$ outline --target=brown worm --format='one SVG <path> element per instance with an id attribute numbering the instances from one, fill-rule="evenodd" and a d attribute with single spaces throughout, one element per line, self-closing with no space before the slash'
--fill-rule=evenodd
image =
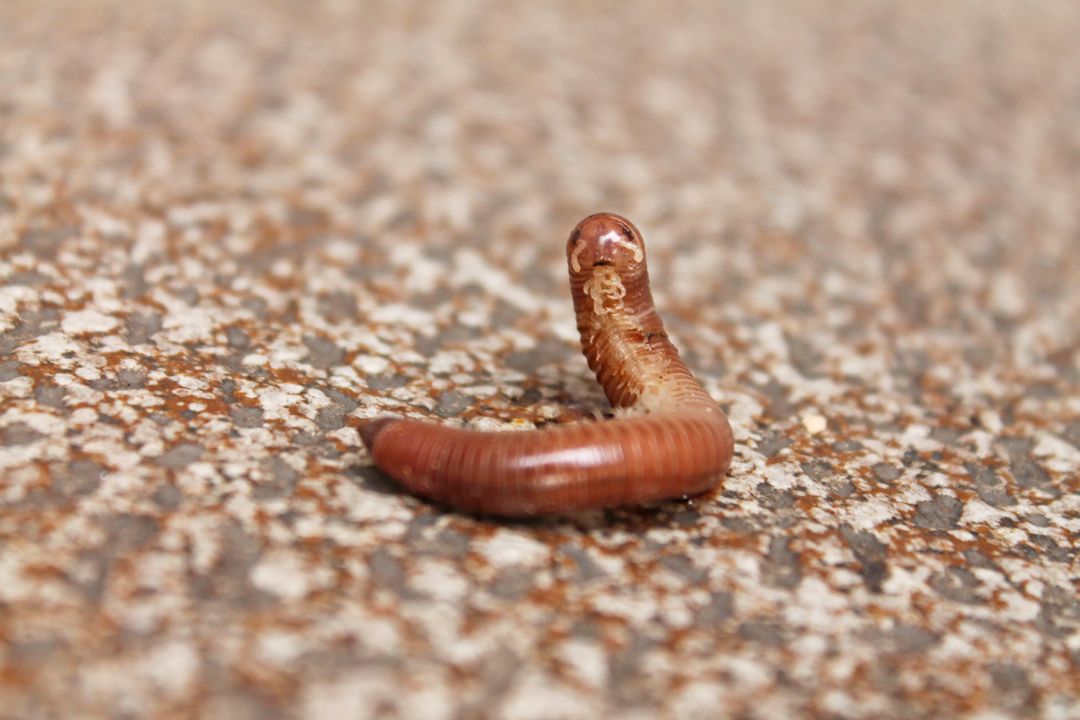
<path id="1" fill-rule="evenodd" d="M 583 351 L 613 407 L 631 411 L 616 419 L 519 432 L 478 432 L 405 419 L 381 418 L 362 422 L 358 430 L 377 467 L 416 494 L 465 511 L 506 516 L 527 516 L 634 504 L 701 493 L 714 487 L 728 470 L 733 454 L 733 437 L 726 415 L 689 372 L 664 330 L 651 297 L 643 239 L 632 223 L 615 214 L 599 213 L 583 219 L 566 242 L 570 284 Z"/>

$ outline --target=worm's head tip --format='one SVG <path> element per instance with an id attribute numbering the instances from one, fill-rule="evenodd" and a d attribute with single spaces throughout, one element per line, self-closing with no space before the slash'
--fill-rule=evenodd
<path id="1" fill-rule="evenodd" d="M 356 426 L 361 439 L 369 452 L 372 452 L 376 438 L 385 428 L 389 424 L 393 422 L 394 418 L 383 417 L 367 420 L 362 420 L 358 422 Z"/>
<path id="2" fill-rule="evenodd" d="M 644 245 L 640 233 L 629 220 L 618 215 L 604 212 L 591 215 L 579 222 L 570 235 L 567 244 L 567 255 L 573 272 L 584 272 L 596 267 L 611 266 L 619 270 L 639 265 L 644 262 Z"/>

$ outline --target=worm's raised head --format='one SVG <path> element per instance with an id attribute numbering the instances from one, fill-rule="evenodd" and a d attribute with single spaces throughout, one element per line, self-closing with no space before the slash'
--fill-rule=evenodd
<path id="1" fill-rule="evenodd" d="M 613 213 L 598 213 L 589 216 L 579 222 L 570 235 L 567 244 L 567 256 L 571 274 L 588 273 L 595 268 L 609 266 L 619 272 L 636 270 L 644 267 L 645 257 L 644 243 L 639 232 L 629 220 Z"/>

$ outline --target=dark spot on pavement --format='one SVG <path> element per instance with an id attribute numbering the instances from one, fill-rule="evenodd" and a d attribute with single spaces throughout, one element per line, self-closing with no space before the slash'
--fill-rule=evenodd
<path id="1" fill-rule="evenodd" d="M 768 551 L 763 561 L 762 573 L 764 581 L 770 585 L 790 589 L 796 587 L 802 579 L 801 569 L 798 554 L 791 550 L 791 538 L 777 536 L 770 539 Z"/>
<path id="2" fill-rule="evenodd" d="M 130 299 L 139 298 L 146 294 L 149 286 L 144 276 L 144 270 L 143 266 L 130 263 L 121 271 L 119 278 L 122 298 Z"/>
<path id="3" fill-rule="evenodd" d="M 364 376 L 368 387 L 374 390 L 381 391 L 390 390 L 402 387 L 408 384 L 408 378 L 402 374 L 385 373 L 379 374 Z"/>
<path id="4" fill-rule="evenodd" d="M 354 321 L 358 318 L 358 304 L 355 294 L 345 291 L 335 291 L 319 294 L 318 299 L 318 311 L 329 323 L 333 324 Z"/>
<path id="5" fill-rule="evenodd" d="M 260 465 L 262 472 L 262 477 L 255 482 L 253 488 L 253 496 L 258 499 L 288 497 L 293 494 L 299 475 L 282 457 L 276 455 L 264 460 Z"/>
<path id="6" fill-rule="evenodd" d="M 250 345 L 250 339 L 246 331 L 239 327 L 235 326 L 231 326 L 226 329 L 226 340 L 229 346 L 238 350 L 246 350 Z"/>
<path id="7" fill-rule="evenodd" d="M 261 427 L 264 420 L 264 412 L 261 407 L 239 406 L 234 406 L 230 411 L 230 417 L 235 425 L 240 428 L 249 429 Z"/>
<path id="8" fill-rule="evenodd" d="M 66 470 L 59 473 L 53 478 L 53 488 L 64 497 L 73 497 L 87 495 L 93 492 L 100 484 L 105 468 L 101 465 L 95 462 L 87 460 L 78 460 L 68 463 Z"/>
<path id="9" fill-rule="evenodd" d="M 316 425 L 321 429 L 327 431 L 337 430 L 345 425 L 345 413 L 341 408 L 334 406 L 329 406 L 321 408 L 317 413 L 315 420 Z"/>
<path id="10" fill-rule="evenodd" d="M 146 383 L 148 375 L 146 371 L 142 369 L 135 369 L 125 368 L 120 370 L 116 373 L 115 384 L 117 389 L 126 390 L 143 388 Z"/>
<path id="11" fill-rule="evenodd" d="M 762 482 L 757 485 L 755 490 L 759 497 L 759 502 L 765 507 L 771 510 L 783 510 L 792 508 L 795 503 L 795 496 L 790 490 L 784 489 L 778 489 L 766 482 Z"/>
<path id="12" fill-rule="evenodd" d="M 773 457 L 785 448 L 792 444 L 792 440 L 784 435 L 776 431 L 770 431 L 757 443 L 757 451 L 768 458 Z"/>
<path id="13" fill-rule="evenodd" d="M 785 631 L 783 625 L 775 621 L 756 620 L 742 623 L 738 628 L 738 634 L 741 638 L 764 645 L 772 647 L 779 647 L 785 644 Z"/>
<path id="14" fill-rule="evenodd" d="M 406 583 L 406 568 L 402 561 L 388 549 L 380 546 L 370 557 L 368 563 L 372 581 L 376 586 L 390 590 L 399 597 L 404 597 L 410 593 Z"/>
<path id="15" fill-rule="evenodd" d="M 1055 562 L 1070 563 L 1076 559 L 1077 550 L 1075 545 L 1071 549 L 1060 545 L 1051 536 L 1035 533 L 1030 533 L 1029 538 L 1032 544 L 1038 548 L 1040 554 Z"/>
<path id="16" fill-rule="evenodd" d="M 734 614 L 734 601 L 731 593 L 719 591 L 711 593 L 707 603 L 695 613 L 693 624 L 697 627 L 704 628 L 714 628 L 722 623 Z"/>
<path id="17" fill-rule="evenodd" d="M 605 573 L 601 566 L 594 561 L 586 550 L 571 542 L 567 542 L 559 546 L 559 552 L 571 560 L 576 572 L 576 580 L 581 583 L 587 583 L 593 580 L 603 577 Z"/>
<path id="18" fill-rule="evenodd" d="M 534 374 L 539 368 L 549 365 L 560 363 L 578 354 L 568 345 L 548 337 L 539 340 L 533 348 L 511 351 L 505 357 L 504 361 L 507 367 L 523 373 Z"/>
<path id="19" fill-rule="evenodd" d="M 18 378 L 20 374 L 19 370 L 22 364 L 17 361 L 13 360 L 0 362 L 0 382 L 6 382 Z"/>
<path id="20" fill-rule="evenodd" d="M 451 390 L 441 393 L 434 409 L 434 412 L 441 417 L 455 417 L 471 407 L 474 401 L 473 399 L 459 392 Z"/>
<path id="21" fill-rule="evenodd" d="M 106 531 L 108 536 L 105 547 L 105 552 L 114 558 L 141 549 L 155 537 L 159 529 L 158 521 L 154 518 L 146 515 L 123 514 L 104 517 L 101 522 L 102 526 Z"/>
<path id="22" fill-rule="evenodd" d="M 813 379 L 822 377 L 822 371 L 823 355 L 817 351 L 811 343 L 799 337 L 785 333 L 786 342 L 791 363 L 803 377 Z"/>
<path id="23" fill-rule="evenodd" d="M 895 650 L 902 653 L 921 653 L 937 645 L 941 639 L 939 635 L 927 629 L 916 625 L 898 624 L 890 634 L 890 639 Z"/>
<path id="24" fill-rule="evenodd" d="M 1029 456 L 1034 443 L 1029 439 L 1012 437 L 1005 437 L 1000 440 L 1009 457 L 1010 469 L 1019 487 L 1027 489 L 1038 489 L 1055 497 L 1061 495 L 1061 490 L 1052 485 L 1050 477 L 1042 467 Z"/>
<path id="25" fill-rule="evenodd" d="M 879 462 L 872 466 L 872 471 L 876 479 L 881 482 L 886 484 L 891 483 L 901 476 L 902 470 L 894 465 L 884 462 Z"/>
<path id="26" fill-rule="evenodd" d="M 58 409 L 64 409 L 64 399 L 66 392 L 65 388 L 51 384 L 42 384 L 36 388 L 34 393 L 35 399 L 40 404 Z"/>
<path id="27" fill-rule="evenodd" d="M 965 466 L 974 485 L 977 495 L 982 501 L 995 507 L 1006 507 L 1017 504 L 1016 498 L 1009 494 L 1007 484 L 992 469 L 973 463 L 969 463 Z"/>
<path id="28" fill-rule="evenodd" d="M 955 529 L 963 511 L 963 502 L 953 497 L 945 495 L 939 495 L 930 500 L 918 503 L 916 506 L 915 525 L 921 528 L 935 530 L 948 530 Z"/>
<path id="29" fill-rule="evenodd" d="M 303 337 L 303 342 L 308 350 L 308 354 L 304 361 L 316 368 L 325 369 L 343 365 L 346 354 L 344 350 L 328 339 L 311 335 Z"/>
<path id="30" fill-rule="evenodd" d="M 357 465 L 350 468 L 348 472 L 349 476 L 356 478 L 359 485 L 368 491 L 389 495 L 402 495 L 404 492 L 401 486 L 373 466 L 369 465 Z"/>
<path id="31" fill-rule="evenodd" d="M 180 505 L 182 498 L 182 493 L 175 485 L 168 483 L 161 483 L 154 491 L 151 495 L 151 499 L 160 507 L 165 510 L 171 511 L 177 509 Z"/>
<path id="32" fill-rule="evenodd" d="M 804 473 L 812 479 L 819 482 L 827 480 L 833 475 L 833 467 L 829 462 L 821 459 L 815 459 L 810 461 L 801 463 L 801 467 Z"/>
<path id="33" fill-rule="evenodd" d="M 155 459 L 155 463 L 163 467 L 175 470 L 180 470 L 199 460 L 205 450 L 201 444 L 187 443 L 183 443 L 174 447 L 162 455 Z"/>
<path id="34" fill-rule="evenodd" d="M 163 323 L 161 315 L 154 313 L 136 313 L 129 316 L 126 321 L 125 340 L 132 345 L 148 343 L 153 336 L 162 329 Z"/>
<path id="35" fill-rule="evenodd" d="M 659 560 L 659 564 L 666 569 L 678 576 L 684 579 L 691 584 L 698 584 L 704 581 L 708 576 L 707 571 L 697 566 L 687 557 L 683 555 L 662 555 Z"/>
<path id="36" fill-rule="evenodd" d="M 77 237 L 79 230 L 77 226 L 60 226 L 58 227 L 36 227 L 27 229 L 22 235 L 21 244 L 36 256 L 45 259 L 55 259 L 61 245 Z"/>
<path id="37" fill-rule="evenodd" d="M 788 389 L 773 378 L 767 384 L 757 386 L 757 390 L 763 394 L 767 402 L 766 413 L 772 420 L 783 420 L 792 416 L 797 408 L 795 404 L 791 403 L 788 399 Z"/>
<path id="38" fill-rule="evenodd" d="M 47 437 L 25 423 L 17 422 L 0 429 L 0 441 L 4 445 L 14 446 L 30 444 Z"/>
<path id="39" fill-rule="evenodd" d="M 533 584 L 536 573 L 534 569 L 519 565 L 513 565 L 500 570 L 488 588 L 493 595 L 503 600 L 514 602 L 520 600 L 526 596 Z"/>
<path id="40" fill-rule="evenodd" d="M 994 663 L 988 668 L 992 684 L 991 688 L 997 702 L 1003 708 L 1013 711 L 1030 708 L 1036 700 L 1036 693 L 1026 669 L 1013 663 Z"/>
<path id="41" fill-rule="evenodd" d="M 967 567 L 953 566 L 943 572 L 934 574 L 929 581 L 930 587 L 941 596 L 953 601 L 968 604 L 974 604 L 982 602 L 976 592 L 979 582 L 975 575 Z"/>
<path id="42" fill-rule="evenodd" d="M 863 578 L 867 588 L 873 592 L 881 592 L 883 583 L 887 576 L 886 555 L 888 547 L 869 531 L 855 531 L 850 525 L 841 525 L 841 535 L 848 544 L 860 565 L 860 574 Z"/>

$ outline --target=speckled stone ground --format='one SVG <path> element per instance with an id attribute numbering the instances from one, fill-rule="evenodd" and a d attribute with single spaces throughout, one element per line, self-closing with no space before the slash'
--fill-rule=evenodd
<path id="1" fill-rule="evenodd" d="M 1080 6 L 1070 2 L 509 3 L 385 4 L 10 2 L 0 7 L 0 717 L 417 718 L 734 717 L 759 718 L 1080 717 L 1080 328 Z M 501 523 L 447 512 L 400 493 L 371 468 L 350 421 L 390 411 L 478 427 L 515 427 L 588 418 L 605 404 L 577 350 L 562 254 L 565 235 L 580 216 L 604 208 L 629 215 L 649 241 L 656 299 L 689 363 L 729 411 L 738 444 L 732 475 L 720 491 L 691 501 L 528 523 Z"/>

